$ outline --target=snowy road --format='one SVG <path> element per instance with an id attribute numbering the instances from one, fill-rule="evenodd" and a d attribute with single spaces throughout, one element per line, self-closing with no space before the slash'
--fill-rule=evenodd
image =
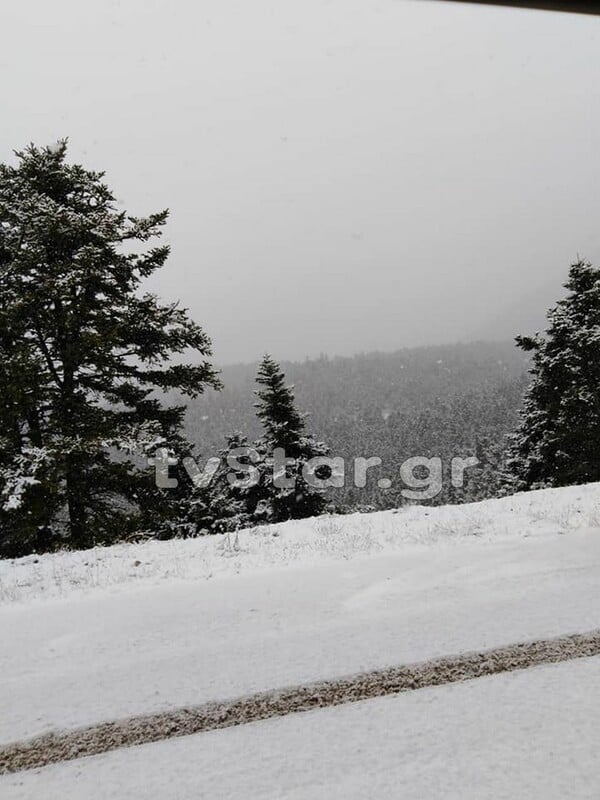
<path id="1" fill-rule="evenodd" d="M 215 702 L 107 722 L 63 732 L 56 732 L 6 746 L 0 746 L 0 774 L 18 772 L 134 746 L 231 727 L 250 724 L 258 721 L 402 693 L 418 691 L 429 687 L 446 685 L 544 665 L 600 656 L 600 630 L 532 642 L 525 642 L 485 651 L 460 654 L 409 665 L 405 665 L 291 687 L 272 690 L 228 701 Z"/>
<path id="2" fill-rule="evenodd" d="M 5 800 L 130 800 L 145 800 L 218 798 L 222 800 L 346 800 L 400 797 L 404 800 L 597 800 L 600 784 L 597 758 L 600 747 L 600 692 L 600 657 L 486 678 L 277 719 L 123 750 L 0 778 L 0 793 Z"/>
<path id="3" fill-rule="evenodd" d="M 23 739 L 51 729 L 66 728 L 209 701 L 229 699 L 248 693 L 473 650 L 600 628 L 600 536 L 589 530 L 502 541 L 481 541 L 473 537 L 445 545 L 407 547 L 401 552 L 303 566 L 280 568 L 205 581 L 168 583 L 110 593 L 108 589 L 89 594 L 6 606 L 0 610 L 1 661 L 0 708 L 0 743 Z"/>

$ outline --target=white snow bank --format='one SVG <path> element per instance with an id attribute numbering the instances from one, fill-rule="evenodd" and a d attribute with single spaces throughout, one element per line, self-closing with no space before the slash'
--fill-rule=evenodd
<path id="1" fill-rule="evenodd" d="M 51 597 L 61 597 L 102 588 L 153 585 L 166 580 L 201 580 L 288 565 L 303 565 L 370 554 L 403 551 L 409 545 L 427 545 L 471 538 L 492 539 L 536 536 L 595 528 L 600 531 L 600 484 L 537 491 L 468 505 L 436 507 L 406 506 L 396 511 L 321 517 L 240 531 L 237 535 L 222 535 L 164 542 L 153 541 L 137 544 L 124 544 L 78 552 L 67 552 L 0 561 L 0 604 Z"/>

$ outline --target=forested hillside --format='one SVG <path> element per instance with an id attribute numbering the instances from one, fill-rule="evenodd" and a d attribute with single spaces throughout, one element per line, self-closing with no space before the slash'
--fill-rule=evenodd
<path id="1" fill-rule="evenodd" d="M 494 496 L 499 493 L 501 464 L 505 449 L 505 436 L 516 427 L 517 413 L 528 378 L 528 359 L 511 342 L 460 344 L 406 349 L 391 353 L 379 353 L 282 363 L 288 381 L 294 385 L 298 407 L 310 414 L 310 430 L 330 445 L 333 454 L 351 461 L 355 456 L 379 456 L 384 464 L 371 472 L 366 489 L 357 489 L 349 479 L 343 489 L 331 490 L 331 499 L 340 510 L 370 505 L 379 508 L 395 507 L 405 502 L 399 494 L 403 484 L 397 479 L 400 463 L 413 456 L 442 457 L 445 469 L 454 455 L 479 457 L 481 464 L 468 470 L 464 489 L 455 489 L 446 478 L 443 490 L 431 503 L 458 502 Z M 187 435 L 196 443 L 202 459 L 218 453 L 227 434 L 238 430 L 253 438 L 262 432 L 254 410 L 256 364 L 225 367 L 222 373 L 224 388 L 221 392 L 208 391 L 204 396 L 190 402 L 187 417 Z M 381 489 L 376 484 L 380 477 L 395 479 L 390 489 Z"/>

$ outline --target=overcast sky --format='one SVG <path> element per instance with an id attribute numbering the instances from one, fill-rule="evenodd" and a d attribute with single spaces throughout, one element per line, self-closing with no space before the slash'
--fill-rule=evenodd
<path id="1" fill-rule="evenodd" d="M 559 292 L 569 264 L 580 254 L 600 264 L 600 18 L 449 4 L 425 0 L 121 0 L 24 0 L 2 6 L 0 161 L 10 160 L 12 150 L 28 143 L 47 144 L 68 135 L 72 159 L 107 172 L 107 179 L 127 210 L 138 215 L 170 207 L 168 239 L 174 249 L 169 263 L 149 286 L 167 299 L 180 298 L 212 338 L 218 363 L 253 360 L 267 350 L 282 359 L 484 338 L 507 338 L 536 323 Z"/>

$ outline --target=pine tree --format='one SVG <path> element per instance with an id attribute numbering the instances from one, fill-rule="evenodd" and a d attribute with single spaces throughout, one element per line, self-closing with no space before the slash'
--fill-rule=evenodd
<path id="1" fill-rule="evenodd" d="M 131 453 L 150 452 L 157 446 L 187 447 L 179 432 L 185 407 L 164 405 L 156 392 L 174 390 L 193 398 L 207 386 L 218 386 L 218 378 L 209 362 L 210 340 L 177 304 L 161 304 L 155 295 L 140 292 L 142 281 L 166 263 L 170 248 L 158 245 L 136 252 L 134 246 L 160 236 L 168 214 L 166 210 L 141 219 L 117 209 L 115 197 L 103 180 L 104 175 L 66 162 L 67 142 L 62 141 L 51 147 L 28 147 L 17 155 L 17 166 L 0 165 L 0 478 L 0 552 L 14 554 L 59 544 L 77 548 L 111 540 L 140 523 L 164 522 L 181 499 L 156 490 L 149 473 Z M 171 357 L 190 351 L 197 353 L 194 363 L 176 363 Z"/>
<path id="2" fill-rule="evenodd" d="M 513 440 L 509 465 L 520 487 L 527 488 L 543 485 L 560 486 L 600 480 L 600 270 L 585 262 L 579 261 L 571 266 L 565 287 L 570 293 L 548 312 L 549 325 L 544 336 L 518 337 L 517 342 L 522 349 L 532 353 L 532 382 L 526 393 L 519 429 Z"/>
<path id="3" fill-rule="evenodd" d="M 292 387 L 285 385 L 285 377 L 279 366 L 269 355 L 265 355 L 259 366 L 256 381 L 261 388 L 256 391 L 259 401 L 255 404 L 257 414 L 265 429 L 265 435 L 254 445 L 267 454 L 263 463 L 260 483 L 264 500 L 258 507 L 263 515 L 265 507 L 269 509 L 267 517 L 274 522 L 290 519 L 314 516 L 322 513 L 326 502 L 323 491 L 307 483 L 303 474 L 303 466 L 311 459 L 329 454 L 329 447 L 305 432 L 305 417 L 297 411 Z M 284 469 L 285 475 L 278 475 L 274 457 L 274 450 L 285 450 L 285 457 L 294 461 Z M 329 478 L 328 467 L 318 468 L 317 478 Z M 277 485 L 277 477 L 288 477 L 290 485 L 285 487 Z"/>
<path id="4" fill-rule="evenodd" d="M 292 458 L 297 454 L 299 442 L 304 431 L 304 418 L 295 408 L 293 389 L 285 384 L 285 377 L 278 364 L 267 354 L 260 363 L 256 378 L 256 383 L 263 388 L 255 390 L 260 402 L 255 403 L 256 412 L 266 431 L 266 438 L 273 447 L 283 447 Z"/>
<path id="5" fill-rule="evenodd" d="M 219 453 L 220 466 L 210 486 L 210 497 L 208 507 L 208 515 L 212 531 L 216 533 L 236 530 L 262 522 L 269 522 L 268 507 L 264 511 L 266 496 L 264 485 L 265 461 L 266 453 L 258 442 L 250 444 L 247 437 L 238 432 L 227 438 L 226 447 Z M 257 481 L 250 480 L 251 472 L 261 478 Z M 236 465 L 240 465 L 241 469 L 236 469 Z"/>

